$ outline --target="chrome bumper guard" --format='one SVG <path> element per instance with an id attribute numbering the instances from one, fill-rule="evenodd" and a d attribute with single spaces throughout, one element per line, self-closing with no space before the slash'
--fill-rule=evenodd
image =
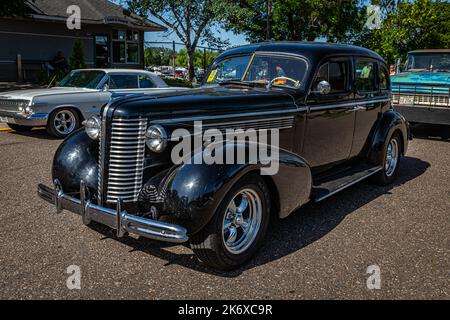
<path id="1" fill-rule="evenodd" d="M 56 179 L 54 182 L 54 189 L 41 184 L 38 187 L 38 195 L 43 199 L 50 203 L 55 205 L 57 213 L 61 213 L 65 209 L 74 213 L 81 215 L 83 224 L 88 225 L 92 220 L 115 229 L 118 237 L 123 237 L 126 232 L 139 235 L 143 237 L 161 241 L 176 243 L 182 243 L 188 241 L 187 231 L 185 228 L 176 225 L 140 217 L 128 213 L 123 209 L 123 203 L 121 199 L 118 200 L 116 210 L 114 210 L 96 205 L 90 202 L 86 197 L 86 186 L 82 181 L 80 184 L 80 199 L 69 196 L 63 192 L 60 182 Z"/>

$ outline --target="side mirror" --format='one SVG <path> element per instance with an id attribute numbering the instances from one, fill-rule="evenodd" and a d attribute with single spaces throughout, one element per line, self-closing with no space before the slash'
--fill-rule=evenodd
<path id="1" fill-rule="evenodd" d="M 329 82 L 323 80 L 318 83 L 315 91 L 312 92 L 315 93 L 324 95 L 329 94 L 331 90 L 331 86 Z"/>
<path id="2" fill-rule="evenodd" d="M 105 83 L 103 86 L 102 91 L 107 92 L 105 91 L 109 91 L 109 87 L 108 83 Z"/>

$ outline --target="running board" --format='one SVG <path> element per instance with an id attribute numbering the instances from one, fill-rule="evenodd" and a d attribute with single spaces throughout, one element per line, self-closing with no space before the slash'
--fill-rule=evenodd
<path id="1" fill-rule="evenodd" d="M 318 184 L 313 186 L 313 200 L 317 202 L 321 201 L 333 195 L 338 192 L 343 190 L 369 177 L 382 170 L 382 167 L 378 166 L 359 166 L 339 173 L 332 177 L 330 177 L 324 181 L 319 182 Z"/>

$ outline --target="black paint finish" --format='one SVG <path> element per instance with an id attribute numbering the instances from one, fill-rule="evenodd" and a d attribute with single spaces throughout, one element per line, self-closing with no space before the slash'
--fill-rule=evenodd
<path id="1" fill-rule="evenodd" d="M 292 123 L 280 130 L 280 170 L 275 176 L 262 176 L 270 187 L 274 208 L 280 217 L 285 217 L 310 199 L 314 174 L 329 170 L 344 162 L 361 161 L 377 165 L 381 165 L 382 147 L 387 138 L 397 129 L 402 135 L 404 153 L 407 149 L 409 132 L 405 119 L 391 108 L 388 90 L 362 94 L 354 89 L 353 63 L 349 64 L 352 72 L 347 91 L 338 94 L 322 95 L 312 92 L 311 84 L 319 67 L 328 60 L 338 58 L 351 60 L 355 57 L 363 57 L 384 65 L 384 61 L 377 54 L 362 48 L 324 44 L 283 43 L 253 45 L 232 49 L 221 54 L 216 61 L 232 55 L 265 52 L 300 55 L 308 62 L 308 73 L 299 89 L 265 88 L 252 88 L 234 84 L 200 88 L 181 92 L 158 94 L 153 96 L 137 95 L 117 98 L 110 102 L 102 114 L 106 127 L 104 139 L 107 155 L 112 118 L 148 118 L 148 124 L 160 124 L 170 133 L 177 128 L 186 128 L 192 130 L 194 121 L 202 120 L 204 124 L 213 126 L 245 121 L 262 124 L 282 118 Z M 219 204 L 229 189 L 245 174 L 260 169 L 260 164 L 213 165 L 199 164 L 173 165 L 170 161 L 170 146 L 164 154 L 156 156 L 147 150 L 146 154 L 143 186 L 137 205 L 137 214 L 149 215 L 152 206 L 158 209 L 157 218 L 167 219 L 187 228 L 190 234 L 196 233 L 210 220 Z M 94 197 L 98 190 L 98 141 L 91 141 L 82 130 L 76 132 L 65 140 L 56 153 L 53 168 L 53 177 L 61 180 L 64 191 L 77 193 L 80 181 L 84 180 Z M 103 179 L 103 190 L 107 189 L 107 180 Z M 102 175 L 107 176 L 107 164 Z M 237 147 L 247 149 L 246 144 Z"/>

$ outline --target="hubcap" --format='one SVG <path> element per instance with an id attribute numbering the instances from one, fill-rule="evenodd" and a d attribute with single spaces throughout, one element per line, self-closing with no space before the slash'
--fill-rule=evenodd
<path id="1" fill-rule="evenodd" d="M 223 222 L 222 235 L 225 247 L 231 254 L 239 254 L 248 249 L 257 237 L 261 225 L 262 211 L 262 202 L 257 192 L 251 189 L 245 189 L 238 192 L 231 201 L 228 206 L 225 213 Z"/>
<path id="2" fill-rule="evenodd" d="M 67 110 L 61 110 L 55 115 L 54 122 L 54 127 L 59 134 L 66 135 L 70 133 L 75 129 L 76 123 L 75 115 L 71 111 Z"/>
<path id="3" fill-rule="evenodd" d="M 392 139 L 389 143 L 388 147 L 387 148 L 386 154 L 385 171 L 387 176 L 389 177 L 393 175 L 397 166 L 398 159 L 399 155 L 398 144 L 396 140 Z"/>

